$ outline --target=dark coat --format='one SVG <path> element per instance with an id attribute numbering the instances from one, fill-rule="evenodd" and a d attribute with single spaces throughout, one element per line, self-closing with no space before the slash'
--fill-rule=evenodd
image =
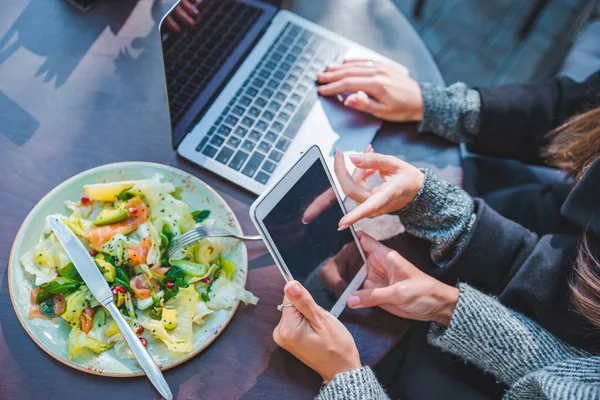
<path id="1" fill-rule="evenodd" d="M 558 337 L 578 347 L 593 351 L 600 350 L 597 330 L 591 335 L 592 327 L 573 310 L 568 283 L 572 277 L 578 242 L 584 230 L 589 229 L 593 251 L 600 252 L 600 160 L 596 160 L 579 182 L 573 187 L 562 179 L 559 171 L 528 166 L 541 163 L 540 151 L 546 144 L 546 133 L 563 123 L 568 118 L 600 104 L 600 71 L 580 84 L 561 77 L 546 83 L 479 88 L 482 103 L 480 133 L 469 146 L 469 150 L 484 156 L 469 156 L 463 159 L 465 189 L 475 197 L 477 218 L 466 247 L 449 265 L 431 274 L 449 283 L 466 282 L 498 297 L 502 303 L 532 318 Z M 505 388 L 491 376 L 427 344 L 425 336 L 429 325 L 425 323 L 415 323 L 407 336 L 376 370 L 381 380 L 386 383 L 391 394 L 400 398 L 477 400 L 502 397 Z"/>
<path id="2" fill-rule="evenodd" d="M 465 186 L 473 194 L 482 197 L 476 200 L 477 219 L 468 244 L 444 273 L 444 279 L 465 281 L 489 293 L 497 295 L 504 304 L 529 316 L 558 337 L 574 345 L 590 350 L 598 349 L 599 341 L 590 335 L 591 327 L 573 310 L 568 284 L 572 277 L 579 239 L 587 226 L 591 236 L 592 250 L 600 250 L 600 159 L 596 160 L 577 184 L 570 188 L 571 184 L 560 179 L 549 183 L 541 179 L 524 163 L 541 163 L 540 152 L 546 144 L 546 133 L 563 123 L 570 117 L 600 105 L 600 71 L 580 84 L 566 78 L 555 79 L 543 84 L 511 85 L 478 89 L 481 96 L 480 133 L 470 145 L 469 150 L 496 158 L 476 158 L 465 160 Z"/>

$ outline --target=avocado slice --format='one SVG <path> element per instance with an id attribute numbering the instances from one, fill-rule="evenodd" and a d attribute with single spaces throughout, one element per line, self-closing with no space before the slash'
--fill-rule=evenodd
<path id="1" fill-rule="evenodd" d="M 230 281 L 236 269 L 236 267 L 234 263 L 226 259 L 222 258 L 221 259 L 221 264 L 222 270 L 225 274 L 226 278 Z"/>
<path id="2" fill-rule="evenodd" d="M 165 329 L 170 330 L 174 330 L 177 326 L 177 310 L 175 309 L 171 309 L 163 308 L 162 313 L 162 321 Z"/>
<path id="3" fill-rule="evenodd" d="M 122 210 L 110 210 L 106 209 L 101 212 L 93 222 L 94 225 L 99 226 L 110 224 L 122 221 L 130 217 L 130 215 L 128 211 L 124 209 Z"/>
<path id="4" fill-rule="evenodd" d="M 95 261 L 97 265 L 101 271 L 106 280 L 110 283 L 114 282 L 114 281 L 116 277 L 116 270 L 114 266 L 108 262 L 104 260 L 104 256 L 100 253 L 95 259 Z"/>
<path id="5" fill-rule="evenodd" d="M 201 277 L 205 275 L 208 270 L 206 265 L 193 262 L 185 260 L 175 260 L 171 261 L 171 266 L 175 266 L 183 270 L 186 275 L 193 277 Z"/>
<path id="6" fill-rule="evenodd" d="M 96 311 L 92 320 L 92 327 L 99 327 L 103 326 L 106 322 L 106 315 L 104 310 L 105 309 L 101 307 L 96 310 Z"/>

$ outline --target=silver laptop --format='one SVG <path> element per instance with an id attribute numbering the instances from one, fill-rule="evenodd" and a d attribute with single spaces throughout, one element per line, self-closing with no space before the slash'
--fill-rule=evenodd
<path id="1" fill-rule="evenodd" d="M 204 0 L 195 7 L 199 10 L 193 24 L 178 24 L 179 29 L 174 30 L 171 23 L 179 12 L 177 3 L 161 21 L 160 26 L 173 144 L 180 155 L 258 195 L 310 145 L 316 144 L 332 163 L 332 150 L 337 147 L 349 154 L 361 151 L 372 141 L 382 122 L 366 114 L 346 109 L 338 97 L 322 98 L 316 91 L 316 73 L 333 63 L 339 63 L 346 57 L 384 59 L 380 55 L 296 15 L 259 1 L 231 0 Z"/>

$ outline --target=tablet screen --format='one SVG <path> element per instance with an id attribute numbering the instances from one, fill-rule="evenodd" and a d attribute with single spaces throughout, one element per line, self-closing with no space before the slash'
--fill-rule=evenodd
<path id="1" fill-rule="evenodd" d="M 350 230 L 338 231 L 338 223 L 344 213 L 333 192 L 326 172 L 321 161 L 317 159 L 306 172 L 285 195 L 263 220 L 264 225 L 277 248 L 292 277 L 306 287 L 319 305 L 328 310 L 332 308 L 364 263 L 353 236 Z"/>

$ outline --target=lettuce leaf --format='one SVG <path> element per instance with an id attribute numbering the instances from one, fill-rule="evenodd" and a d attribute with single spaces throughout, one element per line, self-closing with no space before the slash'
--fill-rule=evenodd
<path id="1" fill-rule="evenodd" d="M 204 318 L 205 317 L 213 313 L 214 311 L 209 309 L 205 302 L 198 301 L 196 305 L 195 313 L 193 319 L 194 324 L 202 325 L 205 323 Z"/>
<path id="2" fill-rule="evenodd" d="M 71 360 L 75 358 L 82 353 L 84 348 L 86 348 L 98 354 L 113 347 L 113 343 L 104 343 L 94 337 L 87 335 L 76 326 L 73 326 L 68 338 L 68 358 Z"/>
<path id="3" fill-rule="evenodd" d="M 65 297 L 66 307 L 65 306 L 65 312 L 60 316 L 73 327 L 79 327 L 79 319 L 86 307 L 97 307 L 99 304 L 87 286 L 84 286 L 72 294 Z"/>
<path id="4" fill-rule="evenodd" d="M 19 261 L 27 273 L 32 274 L 35 278 L 35 285 L 40 285 L 51 281 L 56 278 L 59 269 L 67 265 L 70 261 L 66 253 L 56 237 L 47 224 L 45 224 L 42 230 L 38 243 L 29 251 L 23 255 Z M 58 215 L 61 219 L 65 216 Z"/>
<path id="5" fill-rule="evenodd" d="M 60 215 L 58 216 L 64 224 L 79 237 L 83 237 L 84 233 L 88 230 L 94 227 L 93 223 L 90 219 L 85 219 L 82 213 L 82 209 L 77 208 L 67 217 Z"/>
<path id="6" fill-rule="evenodd" d="M 245 290 L 242 286 L 234 283 L 228 280 L 223 276 L 221 276 L 213 283 L 209 297 L 208 307 L 213 310 L 229 309 L 236 304 L 237 300 L 241 300 L 247 305 L 249 304 L 256 305 L 259 299 L 250 292 Z"/>
<path id="7" fill-rule="evenodd" d="M 185 202 L 174 197 L 171 193 L 175 192 L 175 186 L 171 183 L 161 181 L 162 175 L 156 174 L 150 179 L 138 182 L 130 191 L 141 195 L 150 208 L 150 219 L 155 225 L 156 231 L 161 232 L 163 224 L 168 224 L 176 236 L 186 232 L 195 226 L 195 221 L 188 206 Z"/>
<path id="8" fill-rule="evenodd" d="M 134 241 L 122 234 L 116 234 L 107 242 L 100 249 L 102 253 L 108 254 L 114 257 L 114 260 L 117 266 L 121 265 L 129 258 L 126 251 L 127 247 L 139 244 L 139 242 Z"/>
<path id="9" fill-rule="evenodd" d="M 48 264 L 41 264 L 41 265 L 36 262 L 36 255 L 43 255 L 35 246 L 33 249 L 26 253 L 21 257 L 20 262 L 26 272 L 34 276 L 34 281 L 37 286 L 50 282 L 56 278 L 58 269 L 54 268 Z"/>
<path id="10" fill-rule="evenodd" d="M 162 261 L 161 258 L 161 252 L 160 250 L 161 240 L 159 232 L 151 222 L 148 222 L 144 225 L 147 225 L 148 236 L 152 239 L 152 245 L 148 253 L 146 261 L 148 265 L 155 266 L 161 266 Z"/>
<path id="11" fill-rule="evenodd" d="M 221 245 L 217 242 L 213 240 L 209 239 L 203 239 L 198 242 L 198 246 L 195 252 L 195 261 L 202 264 L 207 265 L 214 263 L 219 259 L 221 251 Z"/>
<path id="12" fill-rule="evenodd" d="M 156 208 L 162 200 L 162 198 L 166 196 L 172 197 L 171 193 L 175 191 L 175 186 L 169 182 L 162 182 L 162 174 L 155 174 L 152 178 L 148 179 L 135 181 L 134 185 L 128 192 L 142 196 L 143 196 L 146 204 L 148 204 L 150 208 Z"/>
<path id="13" fill-rule="evenodd" d="M 135 358 L 133 353 L 126 342 L 122 334 L 118 328 L 115 322 L 111 320 L 111 322 L 107 324 L 107 328 L 105 334 L 108 338 L 108 343 L 114 346 L 115 351 L 118 357 L 122 358 L 133 359 Z M 136 327 L 133 319 L 125 317 L 125 318 L 128 323 L 135 331 Z"/>
<path id="14" fill-rule="evenodd" d="M 176 352 L 190 352 L 193 348 L 193 325 L 192 320 L 196 310 L 196 305 L 199 299 L 199 295 L 193 286 L 186 288 L 180 288 L 178 295 L 173 298 L 166 303 L 164 307 L 177 309 L 177 327 L 170 331 L 165 329 L 162 320 L 155 320 L 144 317 L 139 318 L 139 323 L 157 338 L 164 342 L 169 350 Z"/>
<path id="15" fill-rule="evenodd" d="M 96 203 L 96 205 L 100 205 L 100 202 L 95 202 L 91 202 L 85 205 L 80 202 L 76 202 L 68 200 L 64 202 L 66 207 L 72 213 L 78 211 L 80 212 L 82 217 L 89 219 L 90 216 L 94 208 L 94 203 Z"/>

